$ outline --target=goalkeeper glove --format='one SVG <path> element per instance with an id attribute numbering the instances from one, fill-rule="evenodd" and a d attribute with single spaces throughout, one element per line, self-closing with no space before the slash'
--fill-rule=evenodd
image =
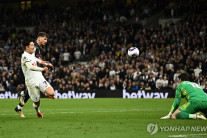
<path id="1" fill-rule="evenodd" d="M 170 119 L 172 115 L 170 112 L 169 114 L 163 117 L 160 118 L 162 119 Z"/>

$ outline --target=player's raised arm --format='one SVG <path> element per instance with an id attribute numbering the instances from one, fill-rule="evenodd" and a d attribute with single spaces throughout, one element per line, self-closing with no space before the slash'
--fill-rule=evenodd
<path id="1" fill-rule="evenodd" d="M 26 65 L 28 69 L 36 71 L 45 71 L 49 69 L 47 67 L 41 68 L 42 67 L 33 66 L 30 62 L 26 62 L 25 65 Z"/>
<path id="2" fill-rule="evenodd" d="M 54 66 L 50 63 L 48 62 L 50 61 L 44 61 L 39 58 L 36 58 L 37 62 L 44 66 L 52 68 L 54 68 Z"/>

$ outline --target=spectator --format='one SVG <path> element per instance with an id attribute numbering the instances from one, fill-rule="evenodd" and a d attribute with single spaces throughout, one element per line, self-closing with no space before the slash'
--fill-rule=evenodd
<path id="1" fill-rule="evenodd" d="M 63 65 L 68 65 L 68 64 L 70 60 L 70 54 L 66 48 L 65 50 L 62 56 L 63 56 Z"/>
<path id="2" fill-rule="evenodd" d="M 91 90 L 95 90 L 96 88 L 96 87 L 92 80 L 89 81 L 89 86 Z"/>
<path id="3" fill-rule="evenodd" d="M 110 86 L 110 90 L 116 90 L 116 87 L 114 82 L 112 82 Z"/>
<path id="4" fill-rule="evenodd" d="M 135 80 L 139 80 L 140 76 L 142 73 L 141 74 L 139 67 L 133 74 L 133 79 Z M 143 75 L 144 75 L 144 74 L 143 73 Z"/>
<path id="5" fill-rule="evenodd" d="M 12 92 L 16 91 L 15 90 L 14 86 L 13 85 L 13 80 L 9 80 L 11 81 L 8 83 L 8 90 Z"/>
<path id="6" fill-rule="evenodd" d="M 141 82 L 144 81 L 142 82 L 147 82 L 150 77 L 148 74 L 147 70 L 144 70 L 144 68 L 140 76 L 141 77 L 139 77 Z"/>
<path id="7" fill-rule="evenodd" d="M 129 80 L 127 86 L 127 90 L 132 90 L 133 89 L 132 85 L 132 81 Z"/>
<path id="8" fill-rule="evenodd" d="M 75 61 L 80 61 L 82 53 L 81 55 L 81 53 L 77 47 L 76 50 L 74 53 Z"/>
<path id="9" fill-rule="evenodd" d="M 116 89 L 112 87 L 111 86 L 110 88 L 108 82 L 105 82 L 104 86 L 105 90 Z"/>
<path id="10" fill-rule="evenodd" d="M 168 81 L 166 76 L 165 75 L 163 82 L 163 88 L 167 88 L 168 86 Z"/>
<path id="11" fill-rule="evenodd" d="M 139 89 L 139 87 L 135 81 L 133 81 L 132 84 L 131 90 L 136 91 L 140 90 Z"/>
<path id="12" fill-rule="evenodd" d="M 178 79 L 176 79 L 173 84 L 173 89 L 177 89 L 176 88 L 179 84 L 177 80 Z"/>
<path id="13" fill-rule="evenodd" d="M 147 81 L 145 88 L 145 90 L 151 90 L 151 88 L 148 82 Z"/>
<path id="14" fill-rule="evenodd" d="M 104 89 L 104 85 L 102 79 L 100 79 L 99 82 L 99 87 L 98 85 L 99 89 Z"/>
<path id="15" fill-rule="evenodd" d="M 105 68 L 105 59 L 102 59 L 99 63 L 99 67 L 101 68 Z"/>
<path id="16" fill-rule="evenodd" d="M 190 76 L 190 81 L 192 82 L 196 82 L 195 72 L 194 74 L 193 72 Z"/>
<path id="17" fill-rule="evenodd" d="M 169 84 L 169 88 L 172 89 L 174 89 L 173 84 L 174 84 L 173 80 L 170 80 Z"/>
<path id="18" fill-rule="evenodd" d="M 123 89 L 126 90 L 127 86 L 127 82 L 125 80 L 123 83 Z"/>
<path id="19" fill-rule="evenodd" d="M 156 87 L 156 82 L 155 84 L 156 78 L 151 72 L 150 77 L 148 81 L 149 85 L 152 89 L 155 89 Z"/>
<path id="20" fill-rule="evenodd" d="M 179 80 L 178 77 L 180 74 L 180 70 L 178 68 L 176 72 L 174 75 L 173 79 L 174 81 L 177 80 L 178 81 Z"/>
<path id="21" fill-rule="evenodd" d="M 6 91 L 5 90 L 3 86 L 1 82 L 0 85 L 0 92 Z"/>
<path id="22" fill-rule="evenodd" d="M 121 90 L 123 89 L 123 80 L 118 77 L 116 77 L 116 82 L 115 83 L 116 89 Z"/>
<path id="23" fill-rule="evenodd" d="M 90 50 L 90 56 L 93 57 L 97 56 L 99 53 L 97 46 L 97 45 L 98 44 L 94 43 L 92 48 Z"/>
<path id="24" fill-rule="evenodd" d="M 109 73 L 110 78 L 111 77 L 115 77 L 116 73 L 113 66 L 111 66 Z"/>
<path id="25" fill-rule="evenodd" d="M 159 77 L 160 78 L 156 80 L 156 88 L 160 90 L 162 88 L 163 84 L 163 78 L 161 74 Z"/>
<path id="26" fill-rule="evenodd" d="M 194 70 L 195 77 L 198 78 L 199 77 L 199 73 L 203 72 L 202 71 L 199 67 L 198 64 Z"/>
<path id="27" fill-rule="evenodd" d="M 141 82 L 139 90 L 146 90 L 146 88 L 144 82 Z M 148 88 L 149 90 L 149 86 L 148 84 Z"/>

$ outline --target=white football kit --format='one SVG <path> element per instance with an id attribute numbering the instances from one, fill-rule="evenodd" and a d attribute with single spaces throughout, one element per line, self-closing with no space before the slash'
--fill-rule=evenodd
<path id="1" fill-rule="evenodd" d="M 38 102 L 40 99 L 40 90 L 43 94 L 48 87 L 51 87 L 51 85 L 47 82 L 42 74 L 42 68 L 37 67 L 37 63 L 38 59 L 33 55 L 35 54 L 30 54 L 26 52 L 25 51 L 22 55 L 21 60 L 21 66 L 25 77 L 25 81 L 29 94 L 30 98 L 35 102 Z M 25 64 L 28 62 L 30 62 L 33 68 L 30 68 Z M 32 69 L 34 68 L 35 68 L 36 69 Z"/>

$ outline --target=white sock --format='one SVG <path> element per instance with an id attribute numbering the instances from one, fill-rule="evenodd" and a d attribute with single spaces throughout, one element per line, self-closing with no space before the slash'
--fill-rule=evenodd
<path id="1" fill-rule="evenodd" d="M 24 108 L 19 105 L 17 106 L 18 110 L 23 110 L 21 109 Z"/>
<path id="2" fill-rule="evenodd" d="M 196 114 L 189 114 L 189 118 L 196 119 Z"/>
<path id="3" fill-rule="evenodd" d="M 33 103 L 33 106 L 36 112 L 39 113 L 40 113 L 39 107 L 37 106 Z"/>

